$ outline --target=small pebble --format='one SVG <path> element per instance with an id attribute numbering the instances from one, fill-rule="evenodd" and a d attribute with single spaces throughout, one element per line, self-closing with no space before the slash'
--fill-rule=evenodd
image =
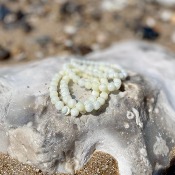
<path id="1" fill-rule="evenodd" d="M 143 26 L 139 28 L 138 31 L 137 31 L 140 36 L 144 39 L 150 40 L 154 40 L 158 38 L 160 35 L 158 32 L 159 31 L 157 31 L 153 28 L 147 26 Z"/>
<path id="2" fill-rule="evenodd" d="M 11 55 L 10 51 L 6 49 L 1 46 L 0 47 L 0 60 L 5 60 L 10 58 L 11 56 Z"/>

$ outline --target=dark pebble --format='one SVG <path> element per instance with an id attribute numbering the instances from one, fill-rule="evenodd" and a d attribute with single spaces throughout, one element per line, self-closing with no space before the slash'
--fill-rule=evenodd
<path id="1" fill-rule="evenodd" d="M 24 32 L 28 33 L 32 31 L 33 29 L 33 28 L 29 23 L 25 21 L 21 21 L 20 25 L 19 25 Z"/>
<path id="2" fill-rule="evenodd" d="M 138 28 L 137 32 L 140 34 L 143 39 L 152 40 L 158 39 L 157 38 L 161 35 L 157 32 L 159 31 L 157 31 L 153 28 L 145 26 Z"/>
<path id="3" fill-rule="evenodd" d="M 68 1 L 64 3 L 63 3 L 60 9 L 60 13 L 64 15 L 70 15 L 74 13 L 81 13 L 83 8 L 83 6 L 76 3 L 74 2 Z"/>
<path id="4" fill-rule="evenodd" d="M 74 54 L 81 55 L 85 55 L 93 51 L 89 46 L 83 45 L 73 45 L 73 46 L 66 48 L 69 50 Z"/>
<path id="5" fill-rule="evenodd" d="M 42 35 L 44 36 L 41 36 L 37 38 L 36 37 L 36 42 L 42 47 L 48 46 L 46 45 L 48 44 L 52 41 L 51 37 L 47 35 Z"/>
<path id="6" fill-rule="evenodd" d="M 23 11 L 19 10 L 15 13 L 16 19 L 16 20 L 20 20 L 24 19 L 24 18 L 26 15 Z"/>
<path id="7" fill-rule="evenodd" d="M 0 5 L 0 21 L 3 21 L 5 17 L 11 13 L 11 12 L 5 5 L 1 4 Z"/>
<path id="8" fill-rule="evenodd" d="M 1 46 L 0 47 L 0 58 L 1 62 L 3 60 L 9 59 L 11 55 L 10 51 L 6 49 Z"/>

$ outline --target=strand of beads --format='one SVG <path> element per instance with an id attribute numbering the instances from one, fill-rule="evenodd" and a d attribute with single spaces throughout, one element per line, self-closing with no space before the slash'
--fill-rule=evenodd
<path id="1" fill-rule="evenodd" d="M 50 85 L 50 95 L 51 101 L 55 106 L 58 111 L 65 115 L 70 115 L 75 117 L 79 115 L 80 113 L 83 114 L 87 112 L 90 112 L 94 110 L 99 110 L 105 103 L 108 98 L 110 92 L 117 90 L 121 87 L 122 81 L 127 77 L 127 73 L 118 65 L 111 65 L 106 63 L 102 63 L 91 61 L 87 61 L 74 59 L 69 63 L 64 65 L 64 70 L 54 75 Z M 91 95 L 88 99 L 84 101 L 73 99 L 70 93 L 69 88 L 69 82 L 71 81 L 79 85 L 79 86 L 91 91 Z"/>

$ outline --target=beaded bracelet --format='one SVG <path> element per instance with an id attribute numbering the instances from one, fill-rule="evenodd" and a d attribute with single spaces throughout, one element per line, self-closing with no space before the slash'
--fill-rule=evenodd
<path id="1" fill-rule="evenodd" d="M 60 73 L 55 74 L 52 80 L 49 88 L 51 101 L 55 106 L 57 110 L 61 112 L 63 115 L 67 115 L 71 114 L 71 116 L 75 117 L 79 115 L 80 113 L 83 114 L 87 112 L 90 112 L 94 110 L 99 110 L 101 106 L 103 106 L 108 98 L 109 93 L 113 91 L 118 90 L 121 86 L 122 81 L 127 77 L 127 73 L 118 65 L 112 65 L 107 63 L 97 62 L 85 60 L 72 59 L 70 63 L 64 65 L 63 71 L 58 72 Z M 91 91 L 91 96 L 87 100 L 83 102 L 79 100 L 73 99 L 70 93 L 69 88 L 69 81 L 74 81 L 72 82 L 79 85 L 79 86 Z M 59 94 L 57 93 L 59 89 Z"/>

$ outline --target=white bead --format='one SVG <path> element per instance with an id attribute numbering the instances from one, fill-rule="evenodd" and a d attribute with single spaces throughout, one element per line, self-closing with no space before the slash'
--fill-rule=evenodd
<path id="1" fill-rule="evenodd" d="M 100 81 L 102 84 L 108 84 L 108 80 L 105 78 L 101 78 Z"/>
<path id="2" fill-rule="evenodd" d="M 63 99 L 64 103 L 69 104 L 67 103 L 71 100 L 71 96 L 69 95 L 65 96 L 63 96 Z"/>
<path id="3" fill-rule="evenodd" d="M 56 96 L 54 95 L 58 96 L 58 92 L 56 91 L 51 91 L 50 93 L 50 97 L 52 96 Z"/>
<path id="4" fill-rule="evenodd" d="M 68 91 L 61 91 L 60 94 L 61 92 L 61 96 L 71 95 L 70 94 L 70 92 Z"/>
<path id="5" fill-rule="evenodd" d="M 84 104 L 80 102 L 79 101 L 76 105 L 76 108 L 81 112 L 85 110 Z"/>
<path id="6" fill-rule="evenodd" d="M 55 105 L 56 109 L 60 111 L 64 106 L 64 103 L 62 101 L 58 101 Z"/>
<path id="7" fill-rule="evenodd" d="M 75 99 L 71 99 L 68 103 L 68 107 L 73 108 L 76 104 L 76 100 Z"/>
<path id="8" fill-rule="evenodd" d="M 92 94 L 93 96 L 98 97 L 99 96 L 99 92 L 98 91 L 94 91 L 93 89 Z"/>
<path id="9" fill-rule="evenodd" d="M 85 85 L 85 81 L 81 79 L 79 81 L 78 79 L 78 84 L 81 88 L 82 87 Z"/>
<path id="10" fill-rule="evenodd" d="M 96 101 L 96 97 L 95 96 L 91 96 L 91 98 L 90 96 L 88 100 L 92 102 Z"/>
<path id="11" fill-rule="evenodd" d="M 72 110 L 71 108 L 71 116 L 76 117 L 79 115 L 79 110 L 77 108 L 73 108 Z"/>
<path id="12" fill-rule="evenodd" d="M 97 83 L 93 83 L 92 85 L 92 89 L 96 91 L 100 90 L 99 89 L 99 85 Z"/>
<path id="13" fill-rule="evenodd" d="M 90 87 L 92 87 L 90 82 L 88 80 L 85 84 L 85 88 L 90 89 L 92 88 Z"/>
<path id="14" fill-rule="evenodd" d="M 97 101 L 93 103 L 95 111 L 96 110 L 98 110 L 101 106 L 101 104 Z"/>
<path id="15" fill-rule="evenodd" d="M 114 79 L 114 84 L 117 90 L 121 87 L 121 80 L 119 79 Z"/>
<path id="16" fill-rule="evenodd" d="M 108 98 L 108 94 L 106 92 L 102 92 L 100 95 L 100 97 L 104 98 L 106 101 Z"/>
<path id="17" fill-rule="evenodd" d="M 49 92 L 53 91 L 57 91 L 57 87 L 55 86 L 50 86 L 49 90 L 51 91 Z"/>
<path id="18" fill-rule="evenodd" d="M 105 84 L 101 84 L 99 87 L 100 91 L 106 91 L 107 90 L 107 86 Z"/>
<path id="19" fill-rule="evenodd" d="M 70 112 L 70 108 L 66 106 L 65 105 L 62 109 L 62 111 L 61 111 L 63 115 L 68 115 Z"/>
<path id="20" fill-rule="evenodd" d="M 59 102 L 59 97 L 57 96 L 55 96 L 51 98 L 52 105 L 53 104 L 55 104 L 58 100 Z"/>
<path id="21" fill-rule="evenodd" d="M 115 90 L 115 86 L 114 83 L 109 83 L 108 86 L 108 90 L 110 91 L 114 91 Z"/>
<path id="22" fill-rule="evenodd" d="M 85 105 L 85 109 L 87 112 L 91 112 L 94 108 L 92 103 L 91 102 L 87 102 Z"/>
<path id="23" fill-rule="evenodd" d="M 97 100 L 101 105 L 104 105 L 105 103 L 105 99 L 101 97 L 98 97 Z"/>

